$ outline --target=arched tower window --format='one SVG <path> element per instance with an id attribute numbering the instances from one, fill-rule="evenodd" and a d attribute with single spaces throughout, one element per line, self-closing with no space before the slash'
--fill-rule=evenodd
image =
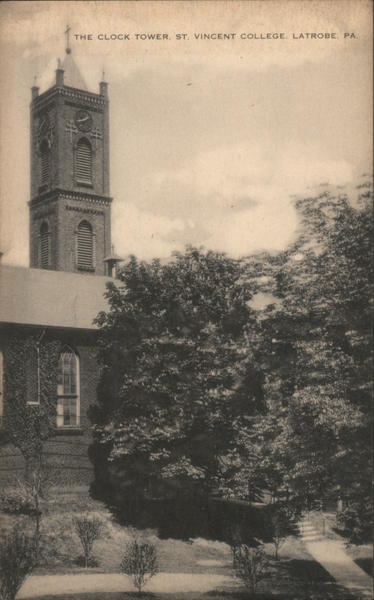
<path id="1" fill-rule="evenodd" d="M 90 184 L 92 183 L 92 150 L 91 145 L 88 140 L 82 138 L 78 143 L 76 148 L 75 161 L 75 171 L 76 179 L 77 183 Z"/>
<path id="2" fill-rule="evenodd" d="M 48 184 L 49 178 L 49 148 L 47 140 L 43 140 L 43 141 L 40 147 L 40 154 L 41 176 L 40 174 L 41 180 L 41 185 L 44 185 Z"/>
<path id="3" fill-rule="evenodd" d="M 48 268 L 50 265 L 50 236 L 49 227 L 47 222 L 43 222 L 40 229 L 40 268 Z"/>
<path id="4" fill-rule="evenodd" d="M 80 423 L 80 409 L 79 386 L 79 357 L 69 348 L 64 348 L 60 355 L 58 365 L 57 396 L 57 427 L 61 428 L 66 427 L 79 427 Z"/>
<path id="5" fill-rule="evenodd" d="M 92 270 L 95 266 L 95 236 L 90 223 L 86 221 L 82 221 L 78 226 L 77 235 L 77 265 L 79 269 Z"/>

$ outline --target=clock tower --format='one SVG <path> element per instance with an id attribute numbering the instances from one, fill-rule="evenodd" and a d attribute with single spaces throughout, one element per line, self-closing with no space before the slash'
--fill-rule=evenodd
<path id="1" fill-rule="evenodd" d="M 111 201 L 109 186 L 109 104 L 107 83 L 101 80 L 98 94 L 88 91 L 67 43 L 65 59 L 62 64 L 58 62 L 54 84 L 41 95 L 37 86 L 32 87 L 31 117 L 31 198 L 29 203 L 30 215 L 30 267 L 73 272 L 84 274 L 109 275 L 116 258 L 111 253 Z"/>

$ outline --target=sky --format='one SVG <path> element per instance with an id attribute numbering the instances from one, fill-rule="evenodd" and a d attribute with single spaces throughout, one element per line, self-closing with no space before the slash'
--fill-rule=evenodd
<path id="1" fill-rule="evenodd" d="M 293 204 L 295 195 L 309 195 L 323 183 L 351 186 L 362 173 L 372 170 L 372 59 L 371 2 L 364 0 L 269 0 L 265 2 L 4 2 L 0 4 L 0 72 L 1 82 L 0 113 L 0 206 L 1 210 L 0 245 L 4 263 L 28 266 L 29 134 L 29 106 L 34 79 L 42 92 L 53 83 L 58 57 L 64 59 L 66 24 L 70 24 L 72 53 L 90 90 L 97 92 L 103 69 L 109 85 L 112 218 L 112 237 L 116 253 L 125 258 L 132 253 L 142 259 L 165 258 L 191 244 L 225 252 L 234 258 L 265 250 L 276 253 L 294 241 L 299 225 Z M 231 39 L 195 39 L 200 34 L 229 33 Z M 135 34 L 159 33 L 168 37 L 160 40 L 143 40 Z M 99 40 L 98 35 L 127 34 L 130 39 Z M 330 34 L 330 38 L 306 39 L 305 33 Z M 278 39 L 261 39 L 261 35 L 278 34 Z M 79 35 L 92 35 L 92 40 L 75 39 Z"/>

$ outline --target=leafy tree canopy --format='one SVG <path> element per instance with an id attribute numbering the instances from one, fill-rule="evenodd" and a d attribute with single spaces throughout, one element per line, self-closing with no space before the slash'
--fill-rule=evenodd
<path id="1" fill-rule="evenodd" d="M 254 478 L 256 471 L 266 475 L 268 488 L 277 502 L 286 497 L 289 505 L 291 496 L 301 508 L 310 508 L 321 501 L 342 498 L 348 507 L 350 523 L 354 521 L 352 514 L 356 515 L 355 529 L 365 536 L 370 531 L 371 431 L 371 374 L 372 238 L 372 184 L 364 179 L 349 196 L 345 190 L 325 187 L 316 196 L 298 200 L 296 205 L 300 216 L 300 230 L 298 239 L 287 251 L 275 257 L 263 255 L 260 262 L 252 258 L 245 262 L 248 279 L 257 283 L 257 289 L 273 295 L 273 301 L 260 314 L 263 338 L 263 364 L 266 375 L 265 398 L 270 411 L 245 433 L 241 432 L 242 454 L 247 456 L 247 468 Z"/>
<path id="2" fill-rule="evenodd" d="M 262 377 L 255 360 L 256 334 L 256 320 L 250 306 L 251 290 L 243 281 L 239 263 L 220 254 L 188 248 L 184 254 L 176 254 L 172 262 L 162 265 L 157 261 L 148 264 L 132 258 L 120 273 L 121 286 L 112 284 L 108 290 L 110 311 L 97 319 L 101 329 L 101 358 L 103 366 L 102 411 L 96 431 L 102 444 L 106 445 L 112 473 L 119 473 L 122 481 L 144 493 L 156 495 L 183 485 L 185 489 L 197 488 L 201 491 L 217 491 L 226 465 L 223 458 L 233 444 L 235 418 L 255 414 L 262 409 Z"/>

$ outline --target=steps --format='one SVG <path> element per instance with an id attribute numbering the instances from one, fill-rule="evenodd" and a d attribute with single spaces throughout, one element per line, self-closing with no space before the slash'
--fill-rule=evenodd
<path id="1" fill-rule="evenodd" d="M 349 590 L 357 600 L 372 600 L 372 590 L 373 580 L 363 570 L 356 565 L 346 552 L 343 540 L 335 539 L 329 539 L 316 529 L 311 522 L 305 518 L 298 522 L 299 533 L 302 541 L 306 544 L 306 547 L 310 555 L 328 571 L 338 584 Z"/>
<path id="2" fill-rule="evenodd" d="M 324 537 L 307 519 L 302 519 L 304 520 L 299 521 L 298 526 L 299 533 L 301 538 L 303 542 L 310 543 L 322 541 Z"/>

